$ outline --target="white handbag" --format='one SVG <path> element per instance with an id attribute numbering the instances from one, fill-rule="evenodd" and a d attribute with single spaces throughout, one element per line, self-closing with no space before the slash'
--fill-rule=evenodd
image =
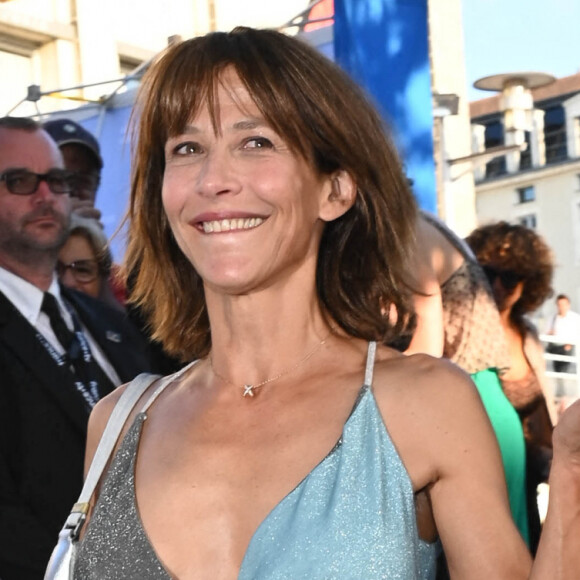
<path id="1" fill-rule="evenodd" d="M 86 519 L 89 508 L 90 499 L 115 446 L 122 429 L 130 413 L 141 396 L 145 391 L 159 376 L 150 374 L 141 374 L 132 381 L 126 388 L 112 412 L 98 446 L 79 497 L 59 534 L 58 542 L 52 554 L 43 580 L 72 580 L 73 576 L 79 536 Z"/>

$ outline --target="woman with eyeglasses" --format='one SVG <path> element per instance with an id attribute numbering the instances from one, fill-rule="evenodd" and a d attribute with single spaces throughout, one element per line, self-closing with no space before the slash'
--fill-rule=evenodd
<path id="1" fill-rule="evenodd" d="M 123 303 L 113 291 L 114 277 L 112 257 L 108 245 L 107 237 L 96 220 L 72 214 L 69 238 L 59 253 L 59 259 L 57 263 L 57 272 L 62 283 L 66 286 L 77 290 L 99 299 L 120 310 L 124 309 Z"/>
<path id="2" fill-rule="evenodd" d="M 500 314 L 500 318 L 508 346 L 509 358 L 509 368 L 500 373 L 500 379 L 504 392 L 520 416 L 526 441 L 526 470 L 528 511 L 531 547 L 533 552 L 539 540 L 540 524 L 537 503 L 537 485 L 548 480 L 552 451 L 552 431 L 556 416 L 552 394 L 546 383 L 543 350 L 535 327 L 526 316 L 536 310 L 552 293 L 553 257 L 550 249 L 542 238 L 531 229 L 503 221 L 477 228 L 465 239 L 474 252 L 489 280 Z"/>

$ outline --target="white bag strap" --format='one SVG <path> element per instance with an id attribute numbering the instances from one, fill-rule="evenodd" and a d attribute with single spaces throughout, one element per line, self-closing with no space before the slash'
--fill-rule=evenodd
<path id="1" fill-rule="evenodd" d="M 119 399 L 112 412 L 95 453 L 81 492 L 77 502 L 81 503 L 89 501 L 113 450 L 129 415 L 144 392 L 160 376 L 144 373 L 137 376 L 126 388 Z"/>
<path id="2" fill-rule="evenodd" d="M 128 384 L 115 406 L 111 414 L 101 438 L 91 464 L 81 492 L 77 502 L 73 507 L 64 527 L 70 530 L 72 538 L 77 538 L 88 513 L 90 499 L 108 461 L 129 415 L 144 392 L 160 375 L 143 373 L 136 377 L 132 382 Z"/>

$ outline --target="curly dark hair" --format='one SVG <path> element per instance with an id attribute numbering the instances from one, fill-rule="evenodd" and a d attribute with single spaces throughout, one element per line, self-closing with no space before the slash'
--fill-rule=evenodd
<path id="1" fill-rule="evenodd" d="M 500 272 L 507 272 L 515 275 L 524 282 L 521 297 L 512 309 L 510 316 L 514 322 L 521 322 L 524 314 L 531 312 L 538 308 L 545 300 L 553 295 L 552 280 L 554 265 L 553 253 L 543 238 L 531 229 L 519 224 L 510 224 L 504 221 L 478 227 L 465 239 L 475 254 L 480 264 L 484 267 L 491 267 Z"/>

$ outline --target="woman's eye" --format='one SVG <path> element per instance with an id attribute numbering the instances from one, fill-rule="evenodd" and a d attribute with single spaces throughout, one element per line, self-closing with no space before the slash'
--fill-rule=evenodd
<path id="1" fill-rule="evenodd" d="M 268 139 L 264 137 L 252 137 L 244 141 L 244 148 L 249 149 L 269 149 L 273 148 L 272 142 Z"/>
<path id="2" fill-rule="evenodd" d="M 178 155 L 189 155 L 196 154 L 200 152 L 201 148 L 197 143 L 189 142 L 183 143 L 178 145 L 173 148 L 173 154 Z"/>

